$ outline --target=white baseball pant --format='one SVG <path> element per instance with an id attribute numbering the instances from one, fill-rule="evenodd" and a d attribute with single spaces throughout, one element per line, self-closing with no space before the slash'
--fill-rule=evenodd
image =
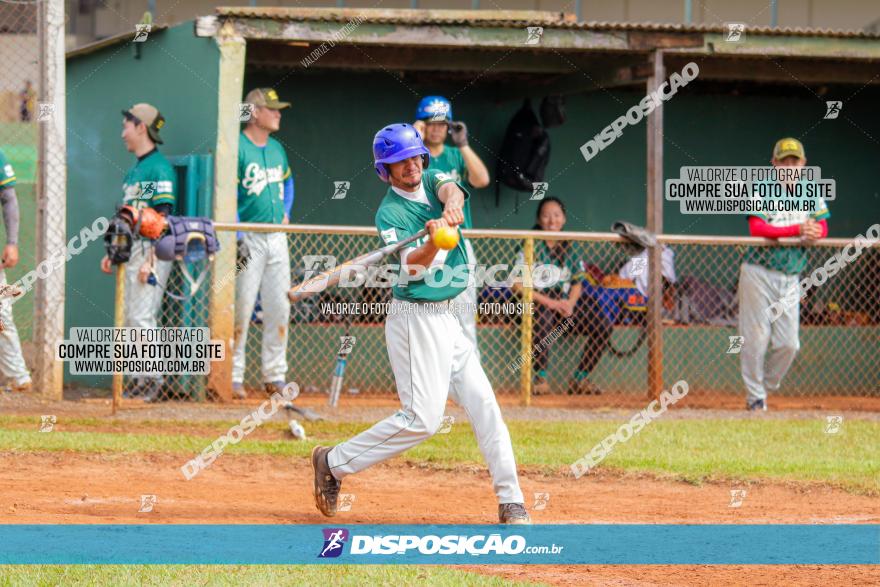
<path id="1" fill-rule="evenodd" d="M 477 358 L 475 351 L 454 314 L 436 309 L 438 305 L 415 304 L 394 299 L 385 325 L 386 343 L 401 406 L 399 411 L 353 438 L 334 447 L 328 454 L 328 462 L 335 477 L 339 479 L 396 456 L 433 436 L 441 425 L 448 395 L 465 410 L 493 480 L 493 486 L 499 503 L 523 503 L 510 436 L 490 383 Z"/>
<path id="2" fill-rule="evenodd" d="M 156 260 L 155 269 L 158 284 L 141 283 L 138 278 L 140 268 L 147 261 L 150 250 L 150 245 L 142 240 L 133 242 L 130 259 L 125 265 L 125 288 L 124 292 L 125 308 L 125 327 L 155 328 L 159 326 L 159 319 L 165 290 L 172 266 L 172 262 Z M 162 380 L 163 376 L 159 374 L 151 377 L 144 377 Z"/>
<path id="3" fill-rule="evenodd" d="M 291 286 L 288 240 L 286 233 L 244 233 L 243 238 L 249 252 L 249 257 L 246 268 L 236 278 L 235 320 L 235 339 L 232 380 L 236 383 L 243 383 L 245 372 L 245 354 L 249 328 L 258 293 L 261 300 L 263 329 L 262 338 L 262 379 L 264 383 L 286 381 L 288 367 L 286 359 L 290 313 L 290 304 L 287 293 Z"/>
<path id="4" fill-rule="evenodd" d="M 12 379 L 15 385 L 21 385 L 32 380 L 24 360 L 19 337 L 12 313 L 12 301 L 3 299 L 0 303 L 0 316 L 4 329 L 0 334 L 0 373 L 5 377 Z M 4 269 L 0 269 L 0 284 L 6 285 L 7 283 Z"/>
<path id="5" fill-rule="evenodd" d="M 752 402 L 759 399 L 766 400 L 768 391 L 778 390 L 799 349 L 799 301 L 789 304 L 775 320 L 770 320 L 776 315 L 768 313 L 770 306 L 785 299 L 789 299 L 792 288 L 799 289 L 799 276 L 786 274 L 757 265 L 745 263 L 741 266 L 739 281 L 739 335 L 744 337 L 740 355 L 742 376 L 747 392 L 747 401 Z"/>
<path id="6" fill-rule="evenodd" d="M 467 263 L 471 269 L 467 286 L 465 290 L 454 299 L 454 303 L 470 310 L 463 312 L 457 312 L 456 315 L 466 336 L 473 346 L 475 350 L 478 363 L 481 359 L 477 337 L 477 314 L 476 309 L 478 301 L 477 290 L 474 268 L 477 262 L 470 240 L 465 239 L 465 246 L 467 254 Z"/>

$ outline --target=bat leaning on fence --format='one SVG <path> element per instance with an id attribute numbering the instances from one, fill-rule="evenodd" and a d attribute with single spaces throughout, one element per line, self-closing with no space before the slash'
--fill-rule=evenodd
<path id="1" fill-rule="evenodd" d="M 325 289 L 338 283 L 343 272 L 355 268 L 361 269 L 377 264 L 387 256 L 400 250 L 407 245 L 423 237 L 428 233 L 427 229 L 423 229 L 417 233 L 401 241 L 390 244 L 345 262 L 335 268 L 321 273 L 291 288 L 288 292 L 288 296 L 291 302 L 297 302 L 325 290 Z"/>

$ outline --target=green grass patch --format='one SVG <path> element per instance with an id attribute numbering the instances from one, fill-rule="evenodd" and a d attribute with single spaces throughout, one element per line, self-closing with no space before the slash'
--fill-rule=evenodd
<path id="1" fill-rule="evenodd" d="M 846 419 L 840 434 L 824 434 L 825 420 L 810 420 L 679 420 L 654 422 L 626 443 L 618 444 L 599 467 L 632 472 L 643 472 L 676 478 L 693 483 L 719 479 L 770 480 L 829 483 L 859 493 L 880 494 L 880 422 Z M 2 417 L 0 421 L 0 450 L 107 452 L 113 453 L 162 452 L 196 455 L 236 422 L 211 422 L 203 423 L 165 422 L 133 423 L 92 419 L 73 419 L 59 422 L 56 432 L 38 433 L 38 418 Z M 513 421 L 508 423 L 519 465 L 546 473 L 561 473 L 620 425 L 610 421 L 572 422 Z M 323 422 L 305 424 L 311 440 L 305 443 L 283 437 L 273 440 L 250 438 L 226 447 L 226 453 L 306 457 L 315 443 L 334 444 L 367 428 L 371 424 Z M 450 433 L 438 435 L 406 453 L 405 458 L 443 468 L 483 462 L 469 425 L 456 424 Z M 260 429 L 281 433 L 287 428 L 284 422 L 267 422 Z M 184 427 L 189 433 L 162 433 L 163 428 L 178 430 Z M 84 429 L 76 432 L 62 430 L 65 424 Z M 150 427 L 149 431 L 138 432 L 138 428 Z"/>
<path id="2" fill-rule="evenodd" d="M 0 586 L 35 585 L 72 585 L 115 587 L 119 585 L 163 586 L 220 585 L 236 586 L 243 585 L 326 585 L 359 587 L 363 585 L 405 585 L 426 584 L 444 586 L 471 585 L 475 586 L 498 587 L 509 584 L 508 580 L 442 567 L 431 566 L 339 565 L 71 565 L 46 565 L 42 566 L 2 565 L 0 569 Z M 536 583 L 523 583 L 529 585 L 540 585 Z"/>

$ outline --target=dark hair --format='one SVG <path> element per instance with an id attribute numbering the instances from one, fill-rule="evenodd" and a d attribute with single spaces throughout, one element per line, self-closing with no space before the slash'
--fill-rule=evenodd
<path id="1" fill-rule="evenodd" d="M 562 200 L 554 196 L 547 196 L 541 200 L 536 212 L 536 221 L 533 227 L 533 230 L 543 230 L 538 221 L 539 218 L 544 206 L 548 203 L 552 202 L 558 204 L 565 216 L 566 212 L 566 207 Z M 567 251 L 569 244 L 569 240 L 559 241 L 559 251 L 550 250 L 551 257 L 561 260 Z"/>
<path id="2" fill-rule="evenodd" d="M 553 202 L 558 204 L 564 214 L 566 214 L 566 208 L 564 203 L 558 198 L 554 196 L 548 196 L 541 200 L 536 212 L 536 221 L 533 227 L 533 230 L 543 230 L 538 221 L 544 206 L 548 203 Z"/>
<path id="3" fill-rule="evenodd" d="M 143 123 L 138 117 L 134 115 L 130 112 L 127 111 L 123 113 L 123 116 L 126 120 L 131 122 L 136 126 Z"/>

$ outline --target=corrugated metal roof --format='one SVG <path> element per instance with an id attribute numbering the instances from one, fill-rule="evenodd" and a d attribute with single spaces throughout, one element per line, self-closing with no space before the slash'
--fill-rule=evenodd
<path id="1" fill-rule="evenodd" d="M 508 28 L 528 26 L 581 30 L 635 32 L 727 33 L 725 23 L 692 25 L 661 23 L 604 22 L 598 21 L 577 22 L 573 14 L 542 11 L 450 10 L 392 9 L 249 7 L 217 7 L 218 16 L 280 20 L 323 22 L 347 22 L 362 16 L 365 22 L 377 24 L 434 25 L 466 25 L 474 27 L 493 27 Z M 746 35 L 857 38 L 880 38 L 880 34 L 857 30 L 837 30 L 817 28 L 750 26 L 746 23 Z"/>
<path id="2" fill-rule="evenodd" d="M 134 31 L 126 31 L 109 37 L 86 44 L 66 52 L 65 56 L 67 59 L 89 54 L 100 50 L 104 48 L 124 43 L 129 43 L 133 41 L 134 35 Z M 168 29 L 170 25 L 162 24 L 151 24 L 150 34 L 154 34 Z"/>

